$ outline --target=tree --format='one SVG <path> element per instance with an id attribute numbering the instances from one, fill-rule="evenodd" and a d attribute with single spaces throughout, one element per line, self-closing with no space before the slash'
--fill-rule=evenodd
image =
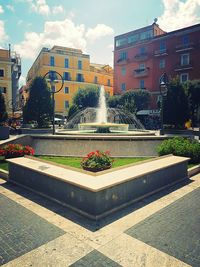
<path id="1" fill-rule="evenodd" d="M 189 81 L 184 84 L 185 91 L 187 96 L 188 100 L 189 109 L 192 121 L 192 124 L 195 125 L 198 123 L 198 112 L 200 112 L 200 80 L 192 80 L 194 81 Z"/>
<path id="2" fill-rule="evenodd" d="M 0 125 L 3 125 L 6 120 L 7 120 L 8 116 L 6 110 L 5 100 L 3 95 L 1 91 L 0 92 Z"/>
<path id="3" fill-rule="evenodd" d="M 23 110 L 23 114 L 24 122 L 37 121 L 38 127 L 39 128 L 46 127 L 52 116 L 53 110 L 53 105 L 51 97 L 51 94 L 48 88 L 46 81 L 41 77 L 36 77 L 32 82 L 29 88 L 29 97 L 27 102 Z"/>
<path id="4" fill-rule="evenodd" d="M 126 92 L 126 93 L 121 96 L 121 100 L 120 101 L 122 106 L 124 106 L 127 110 L 127 106 L 130 112 L 136 111 L 135 112 L 142 110 L 148 108 L 149 103 L 150 99 L 150 94 L 147 90 L 135 89 L 134 90 L 130 90 Z"/>
<path id="5" fill-rule="evenodd" d="M 120 106 L 120 102 L 121 96 L 119 95 L 112 95 L 114 96 L 110 96 L 107 101 L 108 106 L 111 108 L 118 108 Z"/>
<path id="6" fill-rule="evenodd" d="M 74 96 L 73 100 L 73 104 L 77 106 L 80 109 L 90 107 L 97 107 L 98 103 L 99 95 L 99 91 L 97 86 L 93 87 L 87 87 L 83 89 L 79 89 L 75 96 Z"/>
<path id="7" fill-rule="evenodd" d="M 188 119 L 189 118 L 188 101 L 183 86 L 180 82 L 178 78 L 174 79 L 172 79 L 168 85 L 168 90 L 166 98 L 164 98 L 163 105 L 163 120 L 164 124 L 168 124 L 175 125 L 176 128 L 183 128 L 185 123 Z"/>

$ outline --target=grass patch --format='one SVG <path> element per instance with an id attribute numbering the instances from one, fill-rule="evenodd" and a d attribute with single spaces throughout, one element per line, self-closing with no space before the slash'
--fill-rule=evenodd
<path id="1" fill-rule="evenodd" d="M 68 166 L 77 168 L 82 169 L 81 165 L 80 165 L 82 158 L 78 157 L 67 157 L 45 156 L 38 156 L 38 158 L 39 158 L 50 161 L 61 164 Z M 141 157 L 139 158 L 114 158 L 113 168 L 118 167 L 129 164 L 134 163 L 145 160 L 150 159 L 148 158 Z"/>
<path id="2" fill-rule="evenodd" d="M 67 157 L 45 156 L 36 156 L 39 158 L 53 162 L 67 166 L 76 167 L 74 168 L 82 169 L 80 163 L 82 159 L 82 158 L 71 157 Z M 122 166 L 146 160 L 151 158 L 141 157 L 137 157 L 139 158 L 114 158 L 113 168 Z M 2 169 L 6 171 L 8 171 L 8 163 L 5 161 L 1 159 L 0 160 L 0 169 Z M 199 164 L 188 164 L 188 168 L 194 167 L 195 166 Z"/>
<path id="3" fill-rule="evenodd" d="M 8 163 L 6 161 L 2 160 L 0 160 L 0 169 L 2 169 L 6 171 L 8 171 Z"/>

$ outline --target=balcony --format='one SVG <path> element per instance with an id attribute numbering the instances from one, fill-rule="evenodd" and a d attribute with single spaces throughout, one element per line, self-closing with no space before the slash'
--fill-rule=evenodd
<path id="1" fill-rule="evenodd" d="M 138 53 L 140 54 L 136 54 L 134 58 L 136 62 L 137 61 L 142 61 L 147 60 L 148 56 L 148 54 L 146 53 Z"/>
<path id="2" fill-rule="evenodd" d="M 138 78 L 148 76 L 149 72 L 149 67 L 148 67 L 141 69 L 139 68 L 134 70 L 133 74 L 135 75 L 133 76 L 137 78 L 138 76 Z"/>
<path id="3" fill-rule="evenodd" d="M 194 43 L 190 42 L 191 43 L 184 44 L 180 44 L 176 46 L 175 51 L 177 52 L 181 52 L 194 49 Z"/>
<path id="4" fill-rule="evenodd" d="M 164 56 L 168 55 L 168 50 L 166 49 L 159 49 L 161 50 L 156 50 L 154 51 L 154 55 L 155 57 Z"/>
<path id="5" fill-rule="evenodd" d="M 175 67 L 175 71 L 183 71 L 193 69 L 193 67 L 191 63 L 187 64 L 177 64 Z"/>
<path id="6" fill-rule="evenodd" d="M 118 64 L 116 65 L 124 65 L 128 63 L 129 63 L 130 60 L 127 58 L 128 59 L 123 59 L 119 58 L 116 63 Z"/>

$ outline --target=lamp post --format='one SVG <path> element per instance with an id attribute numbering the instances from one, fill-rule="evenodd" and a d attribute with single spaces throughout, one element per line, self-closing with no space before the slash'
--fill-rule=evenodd
<path id="1" fill-rule="evenodd" d="M 168 77 L 166 73 L 163 73 L 160 78 L 159 85 L 160 92 L 161 98 L 161 108 L 160 112 L 161 128 L 161 133 L 163 130 L 163 112 L 164 104 L 163 106 L 164 102 L 164 97 L 167 96 L 167 92 L 168 88 L 167 89 L 168 81 Z"/>
<path id="2" fill-rule="evenodd" d="M 60 73 L 59 73 L 56 71 L 50 71 L 46 73 L 43 78 L 47 80 L 46 81 L 50 83 L 50 93 L 52 94 L 53 110 L 53 135 L 55 135 L 55 94 L 59 92 L 63 88 L 64 82 L 64 80 Z M 59 77 L 61 81 L 61 86 L 56 91 L 55 84 L 59 82 Z"/>

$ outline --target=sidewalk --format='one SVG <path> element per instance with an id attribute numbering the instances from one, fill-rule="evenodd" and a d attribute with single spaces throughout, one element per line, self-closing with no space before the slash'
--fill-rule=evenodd
<path id="1" fill-rule="evenodd" d="M 122 211 L 120 217 L 112 216 L 103 221 L 98 225 L 94 222 L 92 223 L 62 206 L 17 186 L 9 184 L 0 179 L 0 219 L 1 223 L 0 234 L 0 264 L 6 267 L 18 267 L 31 266 L 36 267 L 73 266 L 98 267 L 103 266 L 107 267 L 112 266 L 147 266 L 151 267 L 180 266 L 200 266 L 200 174 L 192 177 L 190 183 L 179 185 L 161 192 L 135 204 Z"/>

